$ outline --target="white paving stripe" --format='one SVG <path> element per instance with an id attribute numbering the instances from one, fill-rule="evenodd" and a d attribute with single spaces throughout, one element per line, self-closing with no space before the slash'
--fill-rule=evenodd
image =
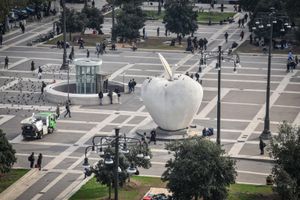
<path id="1" fill-rule="evenodd" d="M 252 121 L 248 125 L 244 131 L 243 131 L 238 139 L 239 143 L 235 143 L 232 147 L 228 153 L 231 156 L 237 156 L 243 147 L 245 143 L 243 142 L 247 141 L 250 136 L 256 128 L 260 122 L 261 121 L 257 119 L 261 119 L 264 117 L 265 113 L 265 107 L 266 105 L 264 104 L 254 117 Z M 270 97 L 270 107 L 274 106 L 273 105 L 279 97 L 281 92 L 285 90 L 284 89 L 289 83 L 290 78 L 294 75 L 295 75 L 296 72 L 292 73 L 290 73 L 286 75 L 286 76 L 281 82 L 276 89 L 272 94 Z"/>
<path id="2" fill-rule="evenodd" d="M 0 126 L 10 120 L 16 116 L 14 115 L 0 115 Z"/>

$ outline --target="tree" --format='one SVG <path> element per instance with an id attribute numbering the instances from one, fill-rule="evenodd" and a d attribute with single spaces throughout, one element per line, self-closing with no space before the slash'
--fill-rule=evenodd
<path id="1" fill-rule="evenodd" d="M 69 34 L 69 39 L 70 41 L 72 37 L 72 33 L 80 32 L 82 33 L 84 32 L 87 21 L 88 21 L 86 16 L 84 13 L 75 11 L 76 10 L 72 9 L 71 10 L 66 8 L 66 30 Z M 63 24 L 63 20 L 61 15 L 60 22 L 62 24 Z"/>
<path id="2" fill-rule="evenodd" d="M 101 28 L 102 28 L 101 24 L 102 25 L 104 21 L 104 18 L 101 12 L 98 8 L 93 8 L 86 6 L 82 9 L 82 13 L 84 13 L 85 14 L 87 18 L 86 25 L 87 28 L 95 29 L 99 32 L 97 33 L 102 33 Z"/>
<path id="3" fill-rule="evenodd" d="M 279 131 L 278 135 L 273 136 L 270 145 L 271 154 L 275 160 L 275 165 L 272 170 L 272 174 L 276 185 L 274 188 L 282 198 L 286 200 L 296 200 L 300 198 L 300 145 L 300 126 L 296 127 L 291 125 L 284 121 L 279 127 Z"/>
<path id="4" fill-rule="evenodd" d="M 174 200 L 189 200 L 194 199 L 196 200 L 202 197 L 205 200 L 214 200 L 216 199 L 221 200 L 226 198 L 227 194 L 227 187 L 231 184 L 235 182 L 236 173 L 235 168 L 235 161 L 229 157 L 224 155 L 225 151 L 221 149 L 221 147 L 211 141 L 198 137 L 194 137 L 180 141 L 172 142 L 166 146 L 166 149 L 174 153 L 174 159 L 167 160 L 166 169 L 162 176 L 162 181 L 168 181 L 167 186 L 173 194 Z"/>
<path id="5" fill-rule="evenodd" d="M 141 167 L 147 169 L 151 167 L 151 165 L 150 160 L 147 160 L 142 158 L 138 158 L 137 155 L 139 153 L 143 153 L 144 155 L 148 155 L 152 157 L 150 150 L 147 146 L 142 146 L 142 150 L 140 146 L 133 146 L 129 148 L 129 153 L 127 154 L 119 154 L 119 166 L 121 170 L 118 174 L 119 176 L 119 186 L 121 187 L 125 184 L 126 180 L 130 178 L 130 174 L 127 172 L 127 168 L 132 164 L 133 164 L 137 167 Z M 104 163 L 104 159 L 101 159 L 97 164 L 96 166 L 91 169 L 91 172 L 95 174 L 97 181 L 98 182 L 107 186 L 108 188 L 109 195 L 109 199 L 111 199 L 111 191 L 114 186 L 114 164 L 109 165 Z M 110 148 L 106 148 L 108 149 L 105 149 L 105 155 L 110 154 L 113 158 L 114 156 L 114 149 Z M 137 170 L 137 176 L 139 172 Z"/>
<path id="6" fill-rule="evenodd" d="M 17 160 L 15 156 L 16 151 L 14 150 L 12 146 L 8 141 L 5 135 L 5 134 L 0 128 L 0 173 L 5 173 L 9 172 L 9 171 L 13 165 L 16 161 Z"/>
<path id="7" fill-rule="evenodd" d="M 191 0 L 166 0 L 165 5 L 164 3 L 165 12 L 164 21 L 166 29 L 173 33 L 176 33 L 177 35 L 181 34 L 183 36 L 190 34 L 196 31 L 198 27 L 197 22 L 197 12 L 193 11 L 193 6 L 194 6 Z"/>
<path id="8" fill-rule="evenodd" d="M 123 40 L 127 41 L 127 39 L 132 40 L 137 38 L 140 36 L 139 31 L 144 25 L 145 21 L 145 15 L 142 11 L 141 7 L 141 1 L 128 0 L 123 2 L 120 12 L 116 18 L 117 22 L 114 32 L 117 36 L 121 37 L 121 40 Z"/>

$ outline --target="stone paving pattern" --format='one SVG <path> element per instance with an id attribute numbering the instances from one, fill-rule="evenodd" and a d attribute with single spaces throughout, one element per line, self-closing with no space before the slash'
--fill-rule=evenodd
<path id="1" fill-rule="evenodd" d="M 82 168 L 85 147 L 91 143 L 91 138 L 95 135 L 114 135 L 114 127 L 121 126 L 121 133 L 125 133 L 130 136 L 137 137 L 135 132 L 138 128 L 152 121 L 140 97 L 140 86 L 147 77 L 162 75 L 164 72 L 157 55 L 158 51 L 139 50 L 134 52 L 127 49 L 118 49 L 117 53 L 109 51 L 101 57 L 103 61 L 102 70 L 112 73 L 112 80 L 126 83 L 133 78 L 137 81 L 137 88 L 135 93 L 122 95 L 121 100 L 122 104 L 102 106 L 81 106 L 75 105 L 71 106 L 72 118 L 62 118 L 58 120 L 57 129 L 54 134 L 48 135 L 39 140 L 24 141 L 21 136 L 20 121 L 34 112 L 42 110 L 54 110 L 56 105 L 40 99 L 40 90 L 41 80 L 37 80 L 37 73 L 30 71 L 30 63 L 32 59 L 36 62 L 36 66 L 41 65 L 46 69 L 48 65 L 59 64 L 62 60 L 62 50 L 51 48 L 45 45 L 25 46 L 27 42 L 42 32 L 46 32 L 51 29 L 51 23 L 35 23 L 27 25 L 25 34 L 21 34 L 19 29 L 4 36 L 4 44 L 0 51 L 0 128 L 3 129 L 16 151 L 18 160 L 14 167 L 29 168 L 27 157 L 32 152 L 44 154 L 43 165 L 43 170 L 35 173 L 37 178 L 29 181 L 29 185 L 23 188 L 24 192 L 14 198 L 19 200 L 36 199 L 65 199 L 84 182 Z M 222 63 L 222 79 L 221 142 L 226 153 L 233 157 L 237 158 L 238 182 L 257 184 L 265 184 L 265 177 L 271 172 L 272 164 L 268 155 L 263 156 L 259 155 L 258 140 L 259 135 L 262 131 L 265 108 L 265 99 L 267 64 L 267 55 L 240 54 L 242 67 L 237 74 L 233 74 L 233 66 L 229 63 Z M 272 55 L 272 68 L 270 114 L 271 131 L 276 134 L 278 124 L 284 120 L 294 124 L 300 124 L 300 73 L 297 69 L 290 73 L 285 72 L 286 55 Z M 202 71 L 201 78 L 203 80 L 204 96 L 203 102 L 193 121 L 196 125 L 216 128 L 217 78 L 213 63 Z M 209 41 L 209 50 L 215 50 L 219 44 L 225 49 L 234 41 L 238 40 L 240 31 L 236 23 L 228 25 L 216 25 L 208 26 L 200 25 L 198 30 L 195 34 L 198 38 L 206 36 Z M 199 55 L 176 51 L 160 51 L 166 59 L 172 66 L 178 65 L 177 73 L 195 73 L 198 69 Z M 153 153 L 152 168 L 146 170 L 140 169 L 142 175 L 160 176 L 164 170 L 164 163 L 171 157 L 164 148 L 164 143 L 159 141 L 157 145 L 150 145 Z M 66 73 L 55 69 L 46 71 L 43 75 L 43 79 L 47 84 L 54 81 L 66 80 Z M 146 22 L 146 29 L 149 35 L 155 35 L 158 25 L 164 33 L 164 28 L 162 22 Z M 3 70 L 3 62 L 6 55 L 10 58 L 9 70 Z M 85 57 L 85 51 L 75 48 L 76 57 Z M 110 21 L 106 20 L 103 30 L 108 33 L 110 29 Z M 93 153 L 89 153 L 90 160 L 95 163 L 99 158 Z M 226 30 L 229 34 L 229 42 L 225 43 L 223 36 Z M 88 47 L 93 58 L 94 47 Z M 74 79 L 75 75 L 72 70 L 69 78 Z M 215 141 L 215 136 L 211 136 L 211 140 Z"/>

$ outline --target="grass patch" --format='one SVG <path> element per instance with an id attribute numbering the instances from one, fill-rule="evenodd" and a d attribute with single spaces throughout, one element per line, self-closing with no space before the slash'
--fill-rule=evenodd
<path id="1" fill-rule="evenodd" d="M 9 173 L 3 174 L 0 177 L 0 193 L 2 192 L 15 182 L 19 179 L 29 171 L 28 169 L 11 169 Z"/>
<path id="2" fill-rule="evenodd" d="M 272 188 L 271 186 L 258 186 L 254 185 L 238 184 L 234 184 L 230 186 L 228 199 L 231 200 L 262 200 L 260 199 L 269 200 L 274 200 L 279 199 L 277 195 L 273 193 Z"/>
<path id="3" fill-rule="evenodd" d="M 241 184 L 234 184 L 230 186 L 228 200 L 262 200 L 260 199 L 269 200 L 279 200 L 278 196 L 272 192 L 272 186 L 261 186 Z M 160 178 L 148 177 L 139 176 L 135 176 L 131 178 L 131 182 L 123 188 L 119 190 L 119 198 L 123 200 L 140 200 L 148 190 L 152 187 L 166 187 L 166 183 L 162 182 Z M 108 191 L 106 187 L 101 185 L 97 183 L 95 178 L 93 178 L 76 193 L 71 197 L 71 200 L 77 200 L 81 199 L 90 200 L 103 200 L 107 199 L 108 195 Z M 113 190 L 112 192 L 112 198 L 113 196 Z"/>
<path id="4" fill-rule="evenodd" d="M 222 20 L 224 20 L 228 18 L 228 17 L 232 17 L 236 14 L 233 12 L 198 12 L 197 19 L 198 22 L 208 22 L 210 18 L 213 24 L 214 23 L 218 23 Z M 160 15 L 158 15 L 158 11 L 156 10 L 143 10 L 143 11 L 146 15 L 146 19 L 149 20 L 163 20 L 165 13 L 165 11 L 161 11 Z M 110 12 L 105 15 L 105 17 L 109 17 L 110 18 L 112 17 L 112 13 Z M 117 16 L 120 12 L 120 10 L 119 9 L 115 11 L 115 15 Z"/>
<path id="5" fill-rule="evenodd" d="M 199 12 L 197 17 L 197 21 L 200 22 L 208 22 L 210 18 L 213 24 L 214 23 L 218 23 L 223 20 L 227 19 L 228 17 L 232 17 L 236 14 L 232 12 Z"/>
<path id="6" fill-rule="evenodd" d="M 186 43 L 184 39 L 184 42 L 183 40 L 181 45 L 178 45 L 177 41 L 175 45 L 176 46 L 170 46 L 169 43 L 165 43 L 169 41 L 170 42 L 172 38 L 170 37 L 149 37 L 143 42 L 139 42 L 137 45 L 138 48 L 149 49 L 155 49 L 172 50 L 184 50 L 186 46 Z"/>
<path id="7" fill-rule="evenodd" d="M 252 44 L 250 44 L 249 40 L 247 40 L 241 44 L 235 51 L 239 53 L 263 53 L 263 47 L 256 46 Z M 290 47 L 292 48 L 282 49 L 272 49 L 272 54 L 288 54 L 288 53 L 291 49 L 293 52 L 293 54 L 300 54 L 300 46 L 299 44 L 295 44 Z M 268 49 L 268 46 L 265 47 Z"/>
<path id="8" fill-rule="evenodd" d="M 82 37 L 85 43 L 83 44 L 86 46 L 95 46 L 95 44 L 100 42 L 107 38 L 109 36 L 104 35 L 100 35 L 86 34 L 82 35 L 79 33 L 73 33 L 70 42 L 69 34 L 67 34 L 67 39 L 66 37 L 67 42 L 69 42 L 71 46 L 78 46 L 77 41 L 80 37 Z M 45 44 L 56 45 L 56 44 L 58 40 L 63 41 L 63 35 L 61 35 L 58 37 L 53 39 L 46 42 Z"/>
<path id="9" fill-rule="evenodd" d="M 144 195 L 150 188 L 151 187 L 165 187 L 165 183 L 164 183 L 159 179 L 161 178 L 144 177 L 140 176 L 135 176 L 131 178 L 131 182 L 130 183 L 126 183 L 126 186 L 120 189 L 119 192 L 119 199 L 126 200 L 141 200 Z M 94 177 L 89 181 L 78 191 L 69 199 L 72 200 L 80 200 L 84 199 L 93 200 L 104 200 L 108 198 L 108 188 L 96 182 L 96 178 Z M 114 194 L 114 191 L 112 188 L 112 198 Z"/>

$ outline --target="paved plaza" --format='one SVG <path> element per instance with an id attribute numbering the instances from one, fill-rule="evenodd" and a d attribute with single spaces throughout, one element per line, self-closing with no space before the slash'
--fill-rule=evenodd
<path id="1" fill-rule="evenodd" d="M 161 76 L 164 72 L 157 53 L 161 53 L 176 71 L 176 73 L 194 73 L 198 71 L 200 54 L 192 54 L 188 52 L 147 50 L 138 49 L 135 53 L 129 49 L 121 48 L 114 52 L 109 51 L 101 57 L 103 61 L 102 70 L 111 73 L 111 80 L 127 84 L 130 79 L 134 78 L 137 83 L 137 88 L 134 94 L 122 94 L 121 104 L 98 106 L 91 106 L 71 105 L 72 118 L 60 118 L 54 134 L 47 135 L 40 140 L 24 141 L 21 135 L 20 121 L 25 118 L 31 116 L 33 112 L 55 110 L 55 105 L 46 101 L 40 94 L 41 80 L 49 84 L 54 81 L 66 80 L 67 72 L 49 66 L 61 64 L 63 50 L 40 44 L 32 46 L 25 46 L 29 41 L 40 34 L 52 29 L 52 21 L 47 22 L 27 24 L 25 35 L 18 29 L 4 36 L 4 42 L 0 52 L 0 128 L 3 129 L 16 151 L 17 159 L 16 168 L 30 168 L 27 158 L 31 152 L 43 153 L 43 171 L 32 170 L 25 180 L 22 188 L 17 188 L 11 197 L 19 200 L 66 199 L 85 182 L 82 165 L 85 147 L 91 144 L 92 137 L 96 135 L 114 135 L 114 127 L 121 127 L 120 131 L 132 137 L 137 137 L 136 130 L 152 121 L 140 97 L 140 86 L 147 77 Z M 263 123 L 265 112 L 265 102 L 267 63 L 267 56 L 262 54 L 240 54 L 242 68 L 235 75 L 232 63 L 222 62 L 222 80 L 221 139 L 222 147 L 227 154 L 237 159 L 237 182 L 256 184 L 265 184 L 265 178 L 271 172 L 272 160 L 266 155 L 261 156 L 258 146 L 259 136 L 263 129 Z M 272 68 L 270 109 L 271 131 L 276 134 L 278 124 L 284 120 L 294 124 L 300 124 L 300 73 L 297 69 L 290 73 L 286 73 L 285 69 L 287 55 L 272 55 Z M 200 108 L 192 123 L 199 126 L 216 128 L 217 80 L 217 72 L 214 68 L 214 60 L 210 65 L 203 70 L 201 77 L 203 83 L 204 97 Z M 227 24 L 222 26 L 218 25 L 206 26 L 201 24 L 195 36 L 206 37 L 209 41 L 208 50 L 216 50 L 219 44 L 226 50 L 233 41 L 240 43 L 239 36 L 241 29 L 237 29 L 237 24 Z M 165 142 L 160 141 L 155 145 L 150 145 L 153 155 L 152 166 L 149 170 L 140 169 L 141 175 L 160 176 L 164 170 L 165 162 L 171 157 L 164 148 Z M 156 29 L 159 25 L 163 34 L 165 26 L 160 22 L 150 22 L 145 25 L 149 35 L 156 35 Z M 30 72 L 30 64 L 32 60 L 44 69 L 42 80 L 37 79 L 37 72 Z M 86 50 L 79 50 L 76 46 L 75 51 L 75 58 L 85 57 Z M 110 22 L 108 19 L 103 26 L 104 33 L 110 32 Z M 90 152 L 89 157 L 94 164 L 99 159 L 98 155 Z M 4 69 L 4 59 L 7 55 L 10 60 L 8 70 Z M 227 30 L 229 34 L 229 42 L 225 43 L 224 34 Z M 95 58 L 94 47 L 87 47 L 91 52 L 91 56 Z M 75 73 L 71 70 L 70 79 L 75 79 Z M 215 136 L 211 136 L 211 140 L 215 141 Z M 63 105 L 60 111 L 65 111 Z"/>

